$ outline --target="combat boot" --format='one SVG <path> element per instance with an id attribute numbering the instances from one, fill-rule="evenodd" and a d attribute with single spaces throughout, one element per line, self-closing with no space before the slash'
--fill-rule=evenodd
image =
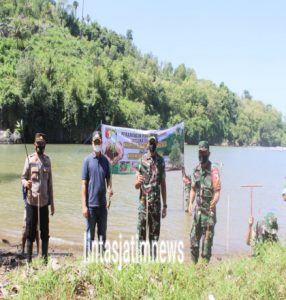
<path id="1" fill-rule="evenodd" d="M 27 262 L 30 263 L 32 262 L 33 244 L 33 242 L 31 242 L 28 238 L 26 242 L 27 248 Z"/>
<path id="2" fill-rule="evenodd" d="M 44 261 L 44 262 L 47 266 L 48 260 L 48 241 L 42 241 L 42 257 Z"/>

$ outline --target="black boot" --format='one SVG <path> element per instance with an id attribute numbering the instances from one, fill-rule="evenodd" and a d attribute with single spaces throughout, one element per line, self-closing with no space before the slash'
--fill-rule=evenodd
<path id="1" fill-rule="evenodd" d="M 44 260 L 44 262 L 47 266 L 48 260 L 48 241 L 42 241 L 42 257 Z"/>
<path id="2" fill-rule="evenodd" d="M 31 263 L 32 259 L 33 247 L 33 242 L 31 242 L 28 238 L 26 242 L 27 248 L 27 262 L 30 263 Z"/>

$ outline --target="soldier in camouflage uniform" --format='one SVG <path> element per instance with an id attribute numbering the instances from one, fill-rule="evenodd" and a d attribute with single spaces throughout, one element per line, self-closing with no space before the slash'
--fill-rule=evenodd
<path id="1" fill-rule="evenodd" d="M 246 241 L 247 245 L 248 245 L 252 246 L 253 254 L 253 255 L 257 255 L 256 250 L 257 246 L 261 243 L 268 242 L 277 242 L 278 240 L 277 231 L 278 233 L 278 225 L 276 216 L 271 212 L 269 212 L 264 218 L 264 220 L 260 221 L 257 222 L 254 230 L 252 230 L 252 229 L 254 221 L 253 215 L 249 217 L 249 223 Z"/>
<path id="2" fill-rule="evenodd" d="M 219 200 L 221 187 L 219 173 L 218 169 L 209 161 L 209 145 L 207 141 L 201 141 L 199 144 L 199 158 L 200 164 L 195 169 L 192 176 L 191 190 L 190 195 L 189 214 L 193 215 L 191 232 L 190 234 L 191 254 L 191 258 L 194 263 L 198 263 L 199 253 L 200 241 L 202 238 L 202 250 L 201 257 L 208 262 L 210 260 L 214 234 L 214 229 L 216 222 L 216 205 Z M 193 206 L 194 200 L 196 205 Z"/>
<path id="3" fill-rule="evenodd" d="M 147 240 L 146 237 L 147 228 L 149 228 L 149 241 L 152 251 L 152 246 L 154 242 L 158 242 L 160 233 L 161 209 L 160 191 L 162 194 L 163 205 L 162 214 L 163 219 L 166 215 L 167 204 L 166 200 L 165 164 L 164 158 L 157 153 L 156 150 L 158 142 L 156 135 L 153 134 L 148 136 L 148 152 L 138 161 L 138 171 L 136 175 L 135 186 L 136 189 L 140 189 L 140 200 L 138 208 L 139 215 L 138 216 L 138 229 L 139 243 Z M 156 255 L 156 253 L 151 253 L 151 255 Z M 145 249 L 141 249 L 143 253 Z"/>

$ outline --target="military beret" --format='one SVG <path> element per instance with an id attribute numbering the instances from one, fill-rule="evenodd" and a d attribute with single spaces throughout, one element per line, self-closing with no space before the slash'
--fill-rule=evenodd
<path id="1" fill-rule="evenodd" d="M 157 134 L 152 133 L 148 135 L 148 139 L 149 143 L 151 140 L 155 140 L 155 142 L 158 142 L 158 139 Z"/>
<path id="2" fill-rule="evenodd" d="M 198 145 L 199 150 L 204 151 L 209 150 L 209 143 L 206 141 L 200 141 Z"/>

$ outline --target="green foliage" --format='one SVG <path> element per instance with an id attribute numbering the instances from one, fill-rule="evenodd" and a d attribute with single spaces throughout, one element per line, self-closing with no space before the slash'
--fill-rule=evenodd
<path id="1" fill-rule="evenodd" d="M 180 148 L 180 146 L 178 142 L 177 142 L 172 145 L 171 151 L 169 156 L 170 162 L 174 167 L 180 167 L 182 162 Z"/>
<path id="2" fill-rule="evenodd" d="M 24 130 L 23 124 L 23 120 L 18 121 L 20 120 L 18 120 L 16 123 L 15 128 L 15 132 L 20 133 L 18 134 L 22 134 Z"/>
<path id="3" fill-rule="evenodd" d="M 18 81 L 20 83 L 22 96 L 25 97 L 30 94 L 34 87 L 35 79 L 37 79 L 40 74 L 39 73 L 39 67 L 35 58 L 35 57 L 30 54 L 28 54 L 19 59 L 16 70 Z"/>
<path id="4" fill-rule="evenodd" d="M 246 89 L 241 99 L 222 84 L 217 86 L 210 81 L 197 79 L 195 71 L 182 64 L 174 68 L 171 63 L 160 64 L 157 58 L 151 54 L 142 55 L 133 44 L 133 31 L 128 29 L 125 37 L 105 28 L 87 18 L 83 21 L 77 18 L 78 1 L 28 0 L 1 0 L 0 10 L 0 129 L 13 129 L 17 119 L 23 119 L 27 127 L 26 138 L 31 141 L 35 132 L 39 130 L 47 132 L 50 141 L 59 142 L 82 142 L 102 122 L 114 125 L 147 129 L 165 128 L 181 121 L 185 122 L 185 140 L 189 143 L 196 143 L 201 139 L 206 139 L 213 144 L 228 143 L 238 145 L 253 145 L 274 146 L 286 144 L 285 124 L 280 113 L 271 107 L 254 100 Z"/>
<path id="5" fill-rule="evenodd" d="M 253 145 L 272 146 L 276 146 L 280 145 L 282 140 L 285 139 L 285 132 L 284 125 L 282 121 L 282 115 L 277 111 L 270 106 L 265 106 L 262 102 L 254 101 L 249 99 L 245 99 L 240 102 L 238 118 L 236 124 L 233 129 L 233 134 L 235 139 L 239 145 L 247 144 Z"/>
<path id="6" fill-rule="evenodd" d="M 32 268 L 22 267 L 10 273 L 10 296 L 13 295 L 13 287 L 18 286 L 19 292 L 14 297 L 21 299 L 73 299 L 77 298 L 92 299 L 96 298 L 107 299 L 207 299 L 210 294 L 216 299 L 285 299 L 286 295 L 285 279 L 286 273 L 286 249 L 278 243 L 261 247 L 259 256 L 255 258 L 247 257 L 226 258 L 221 262 L 216 261 L 207 266 L 201 261 L 195 266 L 188 263 L 158 264 L 152 263 L 123 265 L 122 270 L 116 265 L 107 265 L 96 263 L 85 265 L 67 260 L 58 271 L 54 271 L 49 267 L 44 267 L 34 260 Z"/>

